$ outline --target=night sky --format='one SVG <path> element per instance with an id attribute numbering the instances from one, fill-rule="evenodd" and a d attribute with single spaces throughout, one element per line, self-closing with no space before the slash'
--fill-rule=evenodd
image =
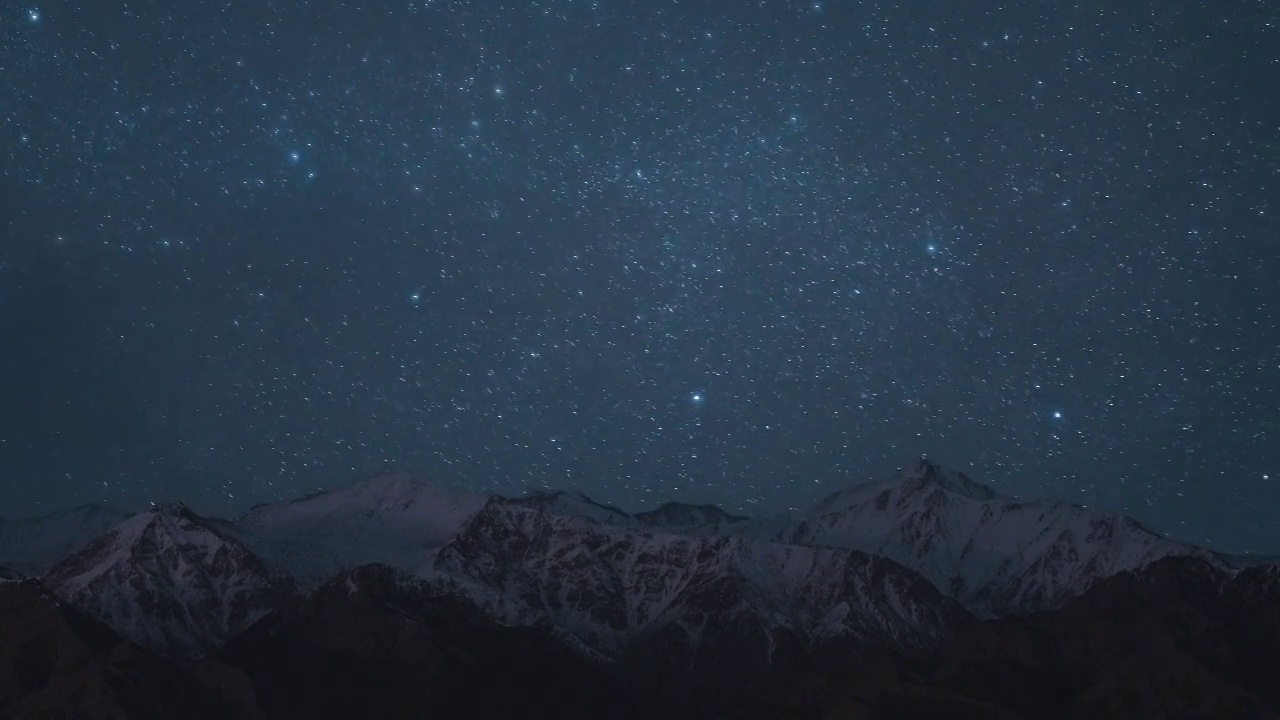
<path id="1" fill-rule="evenodd" d="M 1041 1 L 505 0 L 345 3 L 264 1 L 5 4 L 0 22 L 0 515 L 30 514 L 98 499 L 124 508 L 180 498 L 215 515 L 348 482 L 392 465 L 479 490 L 570 486 L 632 510 L 677 498 L 759 515 L 804 505 L 852 480 L 878 476 L 925 454 L 1011 494 L 1060 499 L 1127 512 L 1172 535 L 1233 551 L 1280 552 L 1280 12 L 1263 0 Z"/>

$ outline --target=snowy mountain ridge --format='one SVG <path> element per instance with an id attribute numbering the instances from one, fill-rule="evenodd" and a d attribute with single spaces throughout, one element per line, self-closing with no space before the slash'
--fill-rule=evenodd
<path id="1" fill-rule="evenodd" d="M 808 512 L 757 520 L 731 515 L 716 507 L 673 502 L 634 515 L 576 492 L 540 492 L 514 499 L 468 495 L 401 472 L 385 473 L 344 488 L 253 509 L 235 521 L 203 518 L 177 503 L 128 517 L 49 571 L 42 579 L 62 597 L 142 644 L 176 655 L 202 654 L 217 647 L 290 596 L 290 582 L 308 592 L 356 566 L 383 564 L 445 592 L 460 593 L 506 624 L 546 626 L 588 652 L 605 656 L 657 631 L 690 649 L 736 632 L 778 643 L 820 643 L 832 638 L 850 638 L 902 648 L 925 645 L 963 615 L 945 603 L 948 598 L 976 616 L 995 617 L 1058 607 L 1108 577 L 1171 556 L 1194 556 L 1228 572 L 1240 567 L 1209 551 L 1162 537 L 1129 518 L 1058 502 L 1031 502 L 1005 498 L 962 474 L 922 461 L 892 479 L 860 484 L 829 496 Z M 109 516 L 84 507 L 53 518 L 50 544 L 84 545 L 77 533 Z M 0 559 L 8 577 L 29 576 L 22 565 Z"/>
<path id="2" fill-rule="evenodd" d="M 571 641 L 605 657 L 616 657 L 633 639 L 676 627 L 692 652 L 749 630 L 771 647 L 781 635 L 806 645 L 841 637 L 907 650 L 927 647 L 966 615 L 918 576 L 895 563 L 858 552 L 828 548 L 787 546 L 728 536 L 698 536 L 599 523 L 594 518 L 552 514 L 523 502 L 495 498 L 437 555 L 436 568 L 450 584 L 507 625 L 541 625 L 564 633 Z"/>
<path id="3" fill-rule="evenodd" d="M 1097 581 L 1123 571 L 1138 569 L 1162 557 L 1186 555 L 1200 557 L 1220 567 L 1229 566 L 1217 553 L 1165 538 L 1128 517 L 1084 508 L 1070 503 L 1006 499 L 959 473 L 922 461 L 894 479 L 860 485 L 828 497 L 811 512 L 781 527 L 764 524 L 742 527 L 743 532 L 779 542 L 855 549 L 889 558 L 915 570 L 977 615 L 989 617 L 1051 609 L 1081 594 Z"/>

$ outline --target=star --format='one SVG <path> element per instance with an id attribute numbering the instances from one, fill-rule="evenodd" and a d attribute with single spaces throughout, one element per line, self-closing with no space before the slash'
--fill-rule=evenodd
<path id="1" fill-rule="evenodd" d="M 669 488 L 647 480 L 677 474 L 733 508 L 757 498 L 765 514 L 813 501 L 785 477 L 825 477 L 835 464 L 862 478 L 923 452 L 974 469 L 975 479 L 1008 477 L 1023 493 L 1065 498 L 1083 479 L 1126 474 L 1136 481 L 1108 496 L 1117 509 L 1144 506 L 1157 528 L 1221 533 L 1222 548 L 1280 552 L 1271 515 L 1280 504 L 1280 444 L 1264 432 L 1280 418 L 1266 391 L 1280 383 L 1267 328 L 1280 316 L 1280 295 L 1252 292 L 1278 260 L 1255 243 L 1275 215 L 1276 173 L 1231 185 L 1241 157 L 1273 165 L 1280 147 L 1258 146 L 1247 99 L 1267 92 L 1261 72 L 1198 85 L 1180 56 L 1157 68 L 1123 38 L 1077 32 L 1093 16 L 1077 3 L 1053 3 L 1033 39 L 1012 4 L 957 4 L 945 28 L 919 8 L 890 23 L 862 2 L 740 3 L 733 24 L 646 3 L 617 23 L 595 2 L 582 18 L 551 11 L 532 23 L 496 9 L 450 16 L 449 31 L 433 34 L 430 63 L 397 12 L 361 15 L 360 42 L 349 36 L 343 3 L 327 3 L 307 34 L 283 31 L 311 17 L 294 3 L 274 3 L 263 54 L 218 31 L 171 37 L 202 18 L 199 3 L 130 5 L 128 36 L 114 37 L 114 9 L 89 5 L 75 18 L 85 31 L 62 35 L 62 6 L 36 0 L 8 5 L 0 45 L 21 50 L 21 71 L 5 74 L 4 187 L 33 241 L 0 249 L 0 302 L 29 302 L 30 318 L 1 317 L 0 464 L 8 476 L 70 477 L 0 490 L 8 515 L 76 493 L 92 498 L 94 477 L 120 484 L 120 503 L 207 492 L 211 511 L 228 513 L 344 478 L 374 447 L 388 462 L 489 488 L 515 477 L 568 477 L 594 498 L 637 509 Z M 1211 65 L 1237 62 L 1259 13 L 1222 6 L 1197 46 Z M 180 67 L 191 54 L 226 70 L 168 83 L 93 53 L 141 53 L 137 38 L 157 36 L 156 67 Z M 1145 501 L 1175 486 L 1212 497 L 1211 468 L 1234 468 L 1222 513 Z M 142 367 L 179 387 L 191 358 L 224 355 L 236 361 L 205 366 L 192 393 L 131 393 L 151 379 L 131 370 L 118 388 L 116 367 Z M 587 22 L 569 56 L 508 56 Z M 893 72 L 849 73 L 841 37 L 815 27 L 834 19 L 857 37 L 859 63 Z M 231 3 L 218 22 L 246 28 L 262 20 L 251 4 Z M 107 440 L 74 418 L 86 409 L 116 421 Z M 1149 27 L 1153 42 L 1177 44 L 1180 25 Z M 235 334 L 222 333 L 203 298 L 215 299 Z M 223 477 L 236 508 L 216 488 L 181 477 Z M 15 350 L 13 331 L 37 333 L 38 345 Z M 232 452 L 208 453 L 205 438 L 226 436 Z M 172 328 L 199 328 L 179 344 L 166 339 Z M 1193 93 L 1198 102 L 1134 105 Z M 101 307 L 78 307 L 80 299 L 119 295 Z M 164 418 L 155 439 L 137 418 Z M 73 133 L 91 146 L 58 153 Z M 924 111 L 946 97 L 947 120 Z M 593 69 L 576 60 L 615 57 Z M 415 428 L 433 428 L 429 450 Z M 1184 447 L 1190 462 L 1159 450 Z M 306 356 L 296 376 L 280 369 Z M 410 0 L 415 14 L 437 1 Z M 1062 62 L 1038 63 L 1049 48 Z"/>

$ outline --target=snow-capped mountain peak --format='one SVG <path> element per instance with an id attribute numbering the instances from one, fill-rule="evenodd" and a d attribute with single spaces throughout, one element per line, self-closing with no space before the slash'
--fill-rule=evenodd
<path id="1" fill-rule="evenodd" d="M 873 501 L 882 507 L 901 502 L 903 497 L 934 496 L 933 503 L 945 503 L 948 495 L 979 503 L 994 500 L 999 496 L 994 490 L 973 480 L 963 473 L 943 467 L 930 461 L 922 459 L 904 468 L 894 477 L 862 483 L 836 492 L 819 502 L 809 514 L 816 515 L 838 512 Z"/>
<path id="2" fill-rule="evenodd" d="M 42 579 L 62 598 L 99 619 L 133 641 L 174 656 L 199 656 L 215 649 L 274 608 L 291 594 L 291 582 L 271 572 L 249 549 L 210 525 L 183 504 L 169 504 L 129 517 L 76 554 L 57 564 Z"/>
<path id="3" fill-rule="evenodd" d="M 1210 551 L 1167 539 L 1119 514 L 1103 513 L 1064 502 L 1030 502 L 1004 498 L 962 474 L 922 461 L 893 479 L 860 485 L 827 498 L 808 514 L 781 526 L 762 524 L 748 531 L 784 542 L 856 549 L 890 558 L 924 575 L 936 586 L 979 615 L 994 616 L 1053 608 L 1080 594 L 1097 581 L 1117 572 L 1139 568 L 1156 559 L 1171 555 L 1192 555 L 1223 564 Z"/>
<path id="4" fill-rule="evenodd" d="M 902 478 L 903 482 L 917 482 L 923 487 L 936 487 L 980 502 L 997 499 L 997 493 L 991 488 L 975 481 L 962 472 L 947 468 L 922 458 L 916 463 L 903 471 Z"/>
<path id="5" fill-rule="evenodd" d="M 430 570 L 435 550 L 449 541 L 465 520 L 483 505 L 483 498 L 451 489 L 401 470 L 377 475 L 346 487 L 311 495 L 292 501 L 255 507 L 233 525 L 236 537 L 255 549 L 268 563 L 289 573 L 303 588 L 316 588 L 342 569 L 379 562 L 413 574 Z"/>

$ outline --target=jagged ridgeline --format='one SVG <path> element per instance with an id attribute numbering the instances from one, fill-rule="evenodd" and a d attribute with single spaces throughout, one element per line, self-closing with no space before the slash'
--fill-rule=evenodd
<path id="1" fill-rule="evenodd" d="M 1272 563 L 1241 561 L 1163 537 L 1131 519 L 1064 503 L 1010 499 L 957 472 L 921 461 L 893 477 L 840 490 L 804 513 L 753 519 L 676 501 L 636 514 L 565 491 L 515 498 L 471 496 L 401 472 L 380 475 L 342 489 L 255 508 L 237 520 L 207 518 L 178 503 L 131 515 L 90 505 L 38 519 L 0 522 L 0 653 L 0 717 L 737 717 L 1268 717 L 1280 701 L 1272 669 L 1280 666 L 1280 573 Z"/>

